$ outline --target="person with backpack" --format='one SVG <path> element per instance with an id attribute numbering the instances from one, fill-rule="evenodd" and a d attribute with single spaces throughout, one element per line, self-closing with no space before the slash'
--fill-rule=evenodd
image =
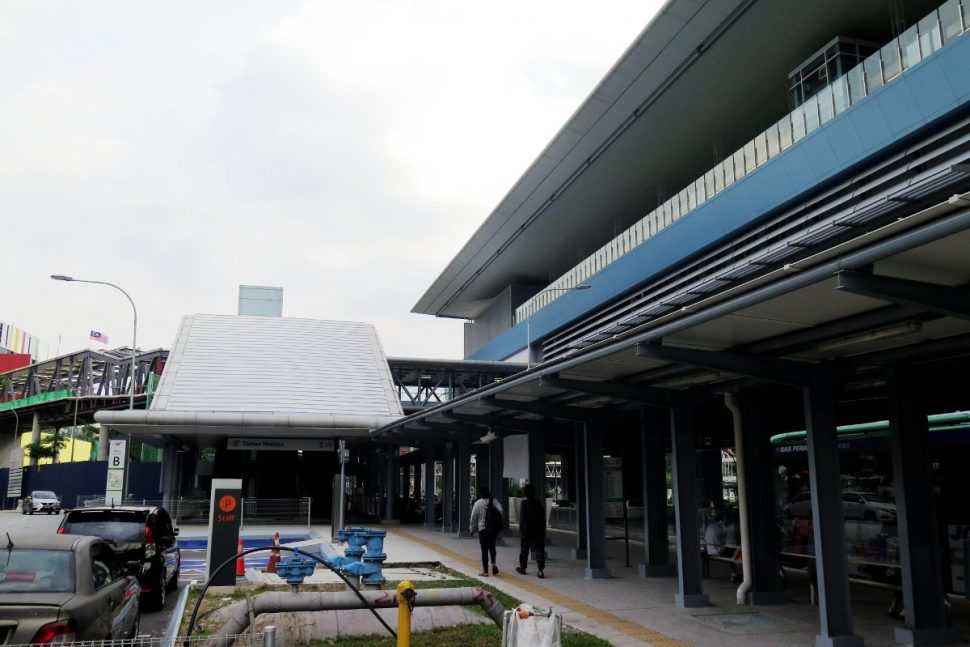
<path id="1" fill-rule="evenodd" d="M 481 549 L 481 555 L 483 570 L 479 576 L 489 576 L 489 560 L 491 560 L 491 574 L 497 575 L 499 571 L 496 562 L 496 541 L 503 528 L 502 506 L 494 500 L 488 487 L 483 485 L 479 489 L 479 499 L 473 504 L 469 526 L 472 532 L 478 532 Z"/>
<path id="2" fill-rule="evenodd" d="M 544 549 L 546 529 L 545 518 L 545 511 L 541 501 L 535 498 L 535 486 L 529 482 L 524 489 L 525 498 L 521 503 L 519 514 L 520 544 L 519 565 L 515 570 L 521 574 L 526 574 L 526 569 L 530 548 L 536 559 L 538 578 L 544 578 L 545 553 Z"/>

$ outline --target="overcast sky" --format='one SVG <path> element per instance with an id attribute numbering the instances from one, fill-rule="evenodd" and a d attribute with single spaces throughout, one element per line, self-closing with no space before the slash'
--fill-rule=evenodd
<path id="1" fill-rule="evenodd" d="M 365 321 L 376 325 L 389 356 L 460 358 L 462 322 L 409 313 L 412 306 L 651 18 L 661 3 L 635 0 L 587 1 L 261 1 L 3 0 L 0 4 L 0 126 L 0 319 L 27 331 L 63 353 L 91 346 L 91 329 L 110 336 L 110 348 L 130 343 L 132 311 L 122 295 L 106 287 L 56 282 L 47 277 L 55 273 L 117 283 L 131 294 L 138 308 L 140 348 L 171 347 L 182 314 L 236 312 L 238 284 L 284 287 L 284 316 Z"/>

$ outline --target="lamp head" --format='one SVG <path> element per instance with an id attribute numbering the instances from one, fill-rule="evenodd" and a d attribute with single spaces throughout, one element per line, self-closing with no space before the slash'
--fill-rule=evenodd
<path id="1" fill-rule="evenodd" d="M 58 275 L 54 274 L 56 275 L 50 275 L 50 278 L 55 280 L 66 281 L 74 281 L 73 277 L 68 276 L 64 275 Z"/>

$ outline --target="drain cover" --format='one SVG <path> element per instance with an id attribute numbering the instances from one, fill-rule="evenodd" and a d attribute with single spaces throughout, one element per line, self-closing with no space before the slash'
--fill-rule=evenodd
<path id="1" fill-rule="evenodd" d="M 734 612 L 728 613 L 695 615 L 694 618 L 701 622 L 715 627 L 727 633 L 740 635 L 776 632 L 795 629 L 793 624 L 782 619 L 758 612 Z"/>

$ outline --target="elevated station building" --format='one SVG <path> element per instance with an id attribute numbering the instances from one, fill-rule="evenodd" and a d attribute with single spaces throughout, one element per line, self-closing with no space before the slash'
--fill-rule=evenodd
<path id="1" fill-rule="evenodd" d="M 779 567 L 793 560 L 818 576 L 820 645 L 856 645 L 849 581 L 888 576 L 901 588 L 906 615 L 895 632 L 900 643 L 948 644 L 960 638 L 948 623 L 943 596 L 964 591 L 963 547 L 947 537 L 970 524 L 963 473 L 970 456 L 965 378 L 970 362 L 970 8 L 966 0 L 874 2 L 759 0 L 669 0 L 421 297 L 413 312 L 464 320 L 467 359 L 524 361 L 528 370 L 377 429 L 371 438 L 389 445 L 387 487 L 405 487 L 394 447 L 421 444 L 428 464 L 443 461 L 445 511 L 457 484 L 456 517 L 446 513 L 443 528 L 466 533 L 470 458 L 475 453 L 478 475 L 501 496 L 506 490 L 510 446 L 526 449 L 529 480 L 542 483 L 547 457 L 561 457 L 568 499 L 576 508 L 576 551 L 590 578 L 609 577 L 604 538 L 611 502 L 643 508 L 643 577 L 677 574 L 677 606 L 705 606 L 698 540 L 709 517 L 738 514 L 741 546 L 750 575 L 741 596 L 754 605 L 787 601 Z M 738 510 L 726 505 L 720 492 L 722 449 L 737 457 Z M 623 476 L 603 478 L 620 456 Z"/>

